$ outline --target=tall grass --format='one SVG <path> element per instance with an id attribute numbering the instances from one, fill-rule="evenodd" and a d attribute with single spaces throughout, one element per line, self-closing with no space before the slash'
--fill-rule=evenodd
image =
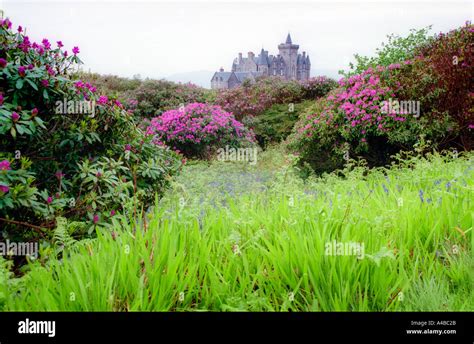
<path id="1" fill-rule="evenodd" d="M 123 225 L 112 233 L 98 233 L 97 240 L 74 247 L 63 260 L 50 260 L 45 267 L 33 262 L 30 272 L 17 283 L 2 283 L 5 310 L 130 311 L 197 311 L 206 310 L 229 311 L 325 311 L 474 310 L 474 237 L 472 233 L 474 218 L 474 154 L 451 160 L 441 155 L 412 159 L 398 167 L 368 171 L 360 168 L 302 182 L 293 174 L 290 160 L 287 167 L 271 174 L 261 170 L 221 163 L 190 165 L 164 200 L 157 203 L 150 213 L 134 227 Z M 363 244 L 365 255 L 326 255 L 326 243 L 334 242 Z"/>

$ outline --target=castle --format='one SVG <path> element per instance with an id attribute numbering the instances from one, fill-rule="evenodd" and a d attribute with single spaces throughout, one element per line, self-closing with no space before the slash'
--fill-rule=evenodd
<path id="1" fill-rule="evenodd" d="M 280 76 L 287 80 L 307 80 L 310 76 L 311 63 L 309 57 L 305 52 L 298 54 L 299 45 L 293 44 L 289 32 L 285 42 L 278 45 L 279 54 L 276 56 L 270 55 L 263 48 L 257 58 L 253 52 L 248 52 L 248 57 L 242 57 L 242 53 L 239 53 L 238 58 L 234 59 L 231 72 L 225 72 L 223 68 L 214 74 L 211 80 L 211 89 L 224 89 L 233 88 L 241 85 L 244 80 L 248 79 L 252 81 L 259 76 Z"/>

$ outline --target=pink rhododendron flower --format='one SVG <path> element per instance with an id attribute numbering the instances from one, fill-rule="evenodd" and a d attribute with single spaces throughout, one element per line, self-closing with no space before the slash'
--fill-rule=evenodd
<path id="1" fill-rule="evenodd" d="M 11 163 L 7 160 L 4 160 L 0 161 L 0 171 L 6 171 L 11 169 L 10 164 Z"/>
<path id="2" fill-rule="evenodd" d="M 0 184 L 0 192 L 4 193 L 8 193 L 9 191 L 9 187 L 6 185 L 4 185 Z"/>

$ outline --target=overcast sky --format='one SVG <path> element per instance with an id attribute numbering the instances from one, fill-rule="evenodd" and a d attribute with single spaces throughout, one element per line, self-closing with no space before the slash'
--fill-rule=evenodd
<path id="1" fill-rule="evenodd" d="M 43 38 L 48 38 L 52 41 L 62 40 L 68 50 L 76 45 L 80 47 L 80 56 L 85 63 L 84 69 L 105 74 L 113 74 L 130 77 L 136 73 L 144 77 L 162 78 L 173 74 L 200 71 L 215 71 L 221 66 L 228 70 L 238 53 L 252 51 L 256 53 L 263 47 L 271 53 L 277 53 L 277 45 L 285 40 L 287 33 L 291 32 L 293 42 L 310 55 L 313 71 L 334 71 L 346 68 L 354 53 L 372 54 L 389 33 L 405 34 L 412 28 L 419 28 L 433 24 L 433 32 L 448 31 L 473 18 L 473 1 L 417 2 L 392 2 L 382 1 L 372 2 L 352 1 L 338 2 L 332 1 L 296 2 L 253 1 L 231 2 L 202 1 L 195 3 L 176 1 L 172 2 L 154 1 L 44 1 L 0 0 L 1 7 L 16 27 L 20 25 L 27 28 L 29 37 L 39 41 Z"/>

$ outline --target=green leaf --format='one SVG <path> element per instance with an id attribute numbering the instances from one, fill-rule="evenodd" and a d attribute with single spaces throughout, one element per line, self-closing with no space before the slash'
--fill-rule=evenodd
<path id="1" fill-rule="evenodd" d="M 16 87 L 17 89 L 21 89 L 22 88 L 24 83 L 24 79 L 20 79 L 22 78 L 18 79 L 16 83 Z"/>
<path id="2" fill-rule="evenodd" d="M 28 79 L 25 79 L 30 85 L 34 90 L 38 91 L 38 87 L 37 86 L 34 82 L 27 78 Z"/>
<path id="3" fill-rule="evenodd" d="M 46 89 L 44 89 L 43 92 L 43 96 L 45 99 L 49 99 L 49 97 L 48 93 Z"/>
<path id="4" fill-rule="evenodd" d="M 18 124 L 16 124 L 16 128 L 17 132 L 21 135 L 24 133 L 24 129 L 23 126 L 22 126 Z"/>

